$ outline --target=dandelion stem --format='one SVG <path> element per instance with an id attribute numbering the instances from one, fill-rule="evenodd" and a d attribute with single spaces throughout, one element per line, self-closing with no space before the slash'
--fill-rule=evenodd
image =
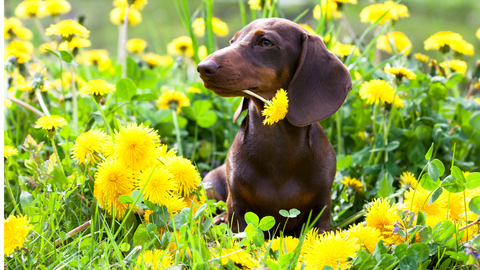
<path id="1" fill-rule="evenodd" d="M 13 194 L 12 189 L 9 182 L 7 178 L 7 170 L 5 169 L 4 175 L 5 173 L 4 181 L 6 185 L 8 193 L 14 205 L 13 213 L 15 214 L 16 208 L 17 208 L 17 204 L 15 198 Z"/>
<path id="2" fill-rule="evenodd" d="M 243 92 L 247 94 L 257 98 L 261 100 L 262 101 L 267 104 L 271 103 L 271 102 L 265 99 L 249 90 L 243 90 Z"/>
<path id="3" fill-rule="evenodd" d="M 45 31 L 45 30 L 39 19 L 36 17 L 35 16 L 34 22 L 36 26 L 41 34 L 46 43 L 50 43 L 52 41 L 46 36 Z"/>
<path id="4" fill-rule="evenodd" d="M 49 110 L 48 109 L 44 101 L 40 91 L 41 90 L 37 89 L 36 88 L 35 93 L 41 108 L 45 115 L 50 116 Z"/>
<path id="5" fill-rule="evenodd" d="M 7 98 L 11 100 L 11 101 L 24 108 L 32 112 L 40 117 L 46 116 L 45 115 L 45 114 L 27 103 L 14 97 L 7 95 Z"/>
<path id="6" fill-rule="evenodd" d="M 341 128 L 342 124 L 342 111 L 340 110 L 336 113 L 335 118 L 336 118 L 337 134 L 337 149 L 338 155 L 342 155 L 343 149 L 343 141 Z"/>
<path id="7" fill-rule="evenodd" d="M 53 137 L 55 136 L 51 136 L 50 141 L 51 139 L 52 146 L 54 150 L 54 152 L 58 161 L 59 168 L 60 168 L 63 173 L 64 173 L 64 170 L 62 165 L 61 162 L 57 149 L 55 143 L 54 139 Z"/>
<path id="8" fill-rule="evenodd" d="M 113 137 L 111 138 L 114 139 L 112 134 L 108 123 L 103 111 L 102 110 L 100 106 L 93 96 L 92 94 L 91 97 L 100 113 L 105 124 L 106 129 L 108 134 Z"/>
<path id="9" fill-rule="evenodd" d="M 198 124 L 199 123 L 195 122 L 195 131 L 194 135 L 193 148 L 191 156 L 190 160 L 191 158 L 192 162 L 195 158 L 196 151 L 196 147 L 198 136 Z"/>
<path id="10" fill-rule="evenodd" d="M 175 129 L 177 142 L 179 155 L 182 156 L 183 156 L 182 146 L 181 141 L 180 131 L 179 127 L 178 122 L 176 111 L 177 110 L 172 110 L 172 116 Z"/>
<path id="11" fill-rule="evenodd" d="M 70 65 L 71 84 L 72 96 L 72 102 L 73 110 L 72 114 L 73 122 L 73 130 L 76 131 L 78 130 L 78 94 L 76 88 L 75 79 L 75 75 L 73 66 Z"/>

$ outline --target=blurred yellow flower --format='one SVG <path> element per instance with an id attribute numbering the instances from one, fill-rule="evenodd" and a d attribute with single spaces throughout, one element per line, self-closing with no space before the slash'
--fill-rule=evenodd
<path id="1" fill-rule="evenodd" d="M 327 265 L 336 269 L 348 269 L 351 263 L 348 257 L 355 257 L 356 252 L 358 251 L 360 247 L 357 243 L 357 239 L 348 238 L 348 234 L 337 232 L 332 232 L 326 232 L 322 235 L 320 237 L 319 241 L 314 243 L 311 248 L 306 250 L 304 256 L 305 265 L 314 266 L 316 267 L 312 269 L 322 269 Z"/>
<path id="2" fill-rule="evenodd" d="M 186 36 L 182 36 L 173 40 L 167 45 L 168 53 L 174 56 L 181 56 L 183 57 L 188 56 L 192 57 L 194 53 L 193 50 L 191 38 Z"/>
<path id="3" fill-rule="evenodd" d="M 263 6 L 262 5 L 262 0 L 249 0 L 248 3 L 250 7 L 251 10 L 262 10 Z M 270 3 L 271 0 L 267 0 L 269 3 L 267 4 L 271 4 Z"/>
<path id="4" fill-rule="evenodd" d="M 374 23 L 381 17 L 383 17 L 379 20 L 379 24 L 384 24 L 388 21 L 393 20 L 397 20 L 401 18 L 409 17 L 409 13 L 408 9 L 405 5 L 399 4 L 394 3 L 396 2 L 390 1 L 385 1 L 384 3 L 380 3 L 371 5 L 366 7 L 362 10 L 360 14 L 361 22 L 367 22 Z"/>
<path id="5" fill-rule="evenodd" d="M 392 87 L 388 82 L 379 79 L 373 80 L 366 82 L 361 85 L 359 93 L 361 98 L 365 100 L 367 104 L 372 104 L 381 102 L 382 103 L 392 103 L 394 98 L 394 91 Z"/>
<path id="6" fill-rule="evenodd" d="M 347 176 L 348 177 L 344 177 L 342 181 L 341 179 L 341 182 L 345 187 L 346 188 L 350 187 L 357 191 L 358 192 L 363 192 L 363 188 L 364 188 L 363 184 L 358 179 Z"/>
<path id="7" fill-rule="evenodd" d="M 201 90 L 199 88 L 195 87 L 191 86 L 193 87 L 188 87 L 186 91 L 188 93 L 201 93 Z"/>
<path id="8" fill-rule="evenodd" d="M 460 73 L 464 76 L 466 75 L 467 68 L 467 64 L 465 61 L 459 60 L 453 59 L 455 60 L 450 60 L 448 63 L 448 69 L 447 67 L 447 63 L 445 62 L 443 62 L 439 64 L 445 71 L 447 75 L 450 73 L 449 70 Z"/>
<path id="9" fill-rule="evenodd" d="M 14 217 L 13 215 L 4 220 L 4 255 L 9 255 L 13 253 L 16 249 L 22 247 L 28 234 L 33 227 L 29 223 L 26 216 L 19 215 Z"/>
<path id="10" fill-rule="evenodd" d="M 429 57 L 423 54 L 419 53 L 415 53 L 414 55 L 417 60 L 423 63 L 427 63 L 429 59 Z"/>
<path id="11" fill-rule="evenodd" d="M 77 37 L 73 37 L 71 41 L 65 41 L 60 44 L 58 48 L 58 50 L 63 50 L 68 51 L 68 48 L 72 51 L 78 48 L 83 47 L 89 47 L 91 46 L 91 42 L 87 39 Z"/>
<path id="12" fill-rule="evenodd" d="M 387 33 L 387 35 L 383 35 L 379 36 L 376 42 L 376 47 L 379 49 L 391 54 L 393 54 L 392 44 L 394 44 L 396 48 L 396 52 L 399 52 L 404 51 L 403 54 L 405 55 L 409 55 L 411 51 L 412 45 L 411 41 L 410 41 L 406 35 L 401 32 L 396 31 L 392 33 Z"/>
<path id="13" fill-rule="evenodd" d="M 288 103 L 287 92 L 283 89 L 279 89 L 273 98 L 271 103 L 266 103 L 264 109 L 262 112 L 262 116 L 266 116 L 263 122 L 264 125 L 272 125 L 285 118 L 288 111 Z"/>
<path id="14" fill-rule="evenodd" d="M 478 28 L 476 32 L 476 36 L 479 40 L 480 38 L 480 28 L 479 29 Z"/>
<path id="15" fill-rule="evenodd" d="M 372 254 L 374 250 L 377 243 L 382 239 L 382 235 L 380 231 L 374 227 L 370 227 L 366 226 L 364 227 L 362 223 L 354 225 L 350 225 L 348 232 L 348 237 L 357 240 L 358 246 Z"/>
<path id="16" fill-rule="evenodd" d="M 393 233 L 394 222 L 395 223 L 402 219 L 397 214 L 398 205 L 396 204 L 390 205 L 390 201 L 388 199 L 384 199 L 376 199 L 372 202 L 366 207 L 366 216 L 365 220 L 368 227 L 376 228 L 380 231 L 383 238 L 384 243 L 388 245 L 393 244 L 398 244 L 403 243 L 404 239 L 398 235 Z"/>
<path id="17" fill-rule="evenodd" d="M 173 156 L 169 156 L 162 159 L 162 160 L 166 167 L 173 176 L 173 181 L 175 181 L 177 185 L 177 194 L 181 196 L 188 196 L 196 190 L 201 181 L 200 176 L 195 166 L 188 159 L 181 157 Z"/>
<path id="18" fill-rule="evenodd" d="M 150 67 L 163 66 L 167 66 L 171 65 L 174 61 L 172 57 L 167 55 L 165 56 L 161 56 L 157 54 L 153 53 L 148 53 L 144 55 L 143 54 L 142 58 Z"/>
<path id="19" fill-rule="evenodd" d="M 147 42 L 145 40 L 138 38 L 134 38 L 129 40 L 128 40 L 126 44 L 126 49 L 127 47 L 128 52 L 133 53 L 139 53 L 144 51 L 147 46 Z"/>
<path id="20" fill-rule="evenodd" d="M 51 131 L 59 128 L 68 124 L 65 119 L 59 116 L 55 115 L 50 115 L 52 116 L 44 116 L 38 119 L 35 123 L 35 128 L 42 128 L 46 130 L 47 131 Z"/>
<path id="21" fill-rule="evenodd" d="M 413 79 L 415 79 L 417 75 L 410 70 L 404 67 L 385 67 L 384 72 L 393 75 L 400 81 L 404 78 Z"/>
<path id="22" fill-rule="evenodd" d="M 61 15 L 66 14 L 71 11 L 71 6 L 69 2 L 65 0 L 45 0 L 45 2 L 46 12 L 51 16 L 57 16 Z"/>
<path id="23" fill-rule="evenodd" d="M 143 193 L 145 199 L 150 201 L 155 204 L 160 205 L 167 205 L 168 201 L 176 190 L 177 189 L 176 184 L 173 180 L 173 176 L 167 168 L 164 165 L 160 164 L 159 165 L 148 168 L 144 170 L 139 174 L 137 186 L 139 190 L 145 186 Z"/>
<path id="24" fill-rule="evenodd" d="M 115 86 L 111 84 L 110 84 L 106 81 L 99 79 L 95 80 L 92 80 L 87 82 L 79 91 L 80 94 L 90 94 L 96 96 L 101 96 L 106 95 L 115 90 Z"/>
<path id="25" fill-rule="evenodd" d="M 58 46 L 57 42 L 56 41 L 52 41 L 49 43 L 44 43 L 39 46 L 39 51 L 42 53 L 50 53 L 45 49 L 53 50 L 51 51 L 56 51 Z"/>
<path id="26" fill-rule="evenodd" d="M 404 203 L 401 207 L 402 210 L 408 210 L 412 209 L 413 212 L 418 213 L 420 209 L 427 214 L 427 225 L 434 227 L 438 221 L 446 219 L 447 215 L 447 201 L 444 197 L 440 196 L 435 202 L 431 203 L 427 203 L 431 195 L 430 191 L 424 189 L 421 185 L 417 185 L 416 190 L 412 189 L 406 191 Z M 414 192 L 415 192 L 415 196 L 413 197 Z"/>
<path id="27" fill-rule="evenodd" d="M 207 49 L 205 45 L 203 45 L 199 47 L 198 50 L 199 59 L 201 60 L 205 59 L 208 55 Z"/>
<path id="28" fill-rule="evenodd" d="M 178 213 L 184 208 L 189 207 L 189 206 L 185 200 L 185 198 L 180 196 L 176 194 L 174 194 L 170 196 L 165 205 L 167 208 L 170 215 L 171 216 L 173 216 Z"/>
<path id="29" fill-rule="evenodd" d="M 298 24 L 302 27 L 311 35 L 316 35 L 316 33 L 309 25 L 305 24 Z"/>
<path id="30" fill-rule="evenodd" d="M 110 13 L 110 21 L 115 24 L 118 25 L 122 25 L 125 15 L 126 7 L 122 7 L 121 6 L 114 8 Z M 132 26 L 136 25 L 142 21 L 142 17 L 140 12 L 134 7 L 130 7 L 132 8 L 129 8 L 128 17 L 128 25 Z"/>
<path id="31" fill-rule="evenodd" d="M 321 0 L 321 7 L 320 9 L 320 5 L 316 5 L 313 11 L 313 15 L 314 19 L 319 20 L 322 16 L 326 16 L 326 19 L 329 20 L 333 19 L 337 19 L 341 17 L 341 12 L 337 10 L 337 4 L 335 1 L 331 0 Z"/>
<path id="32" fill-rule="evenodd" d="M 69 72 L 64 72 L 62 75 L 62 80 L 58 79 L 55 80 L 55 83 L 62 86 L 62 88 L 66 88 L 71 86 L 72 79 L 71 77 L 71 73 Z M 78 88 L 82 88 L 85 83 L 85 81 L 80 77 L 78 77 L 74 72 L 74 81 L 78 86 Z"/>
<path id="33" fill-rule="evenodd" d="M 139 10 L 143 10 L 144 6 L 148 3 L 147 0 L 134 0 L 128 2 L 134 2 L 130 4 L 135 7 L 135 8 Z M 127 0 L 114 0 L 113 4 L 117 7 L 126 7 L 128 3 L 127 4 Z"/>
<path id="34" fill-rule="evenodd" d="M 31 56 L 30 56 L 34 49 L 32 44 L 31 43 L 27 41 L 16 40 L 10 42 L 5 49 L 4 54 L 5 61 L 9 56 L 13 56 L 12 55 L 16 57 L 18 63 L 23 63 L 28 62 L 31 58 Z"/>
<path id="35" fill-rule="evenodd" d="M 115 148 L 115 153 L 119 161 L 123 166 L 127 166 L 133 170 L 138 171 L 146 169 L 157 164 L 157 160 L 160 154 L 160 137 L 156 130 L 142 125 L 135 124 L 129 124 L 120 130 L 115 132 L 115 139 L 116 143 Z"/>
<path id="36" fill-rule="evenodd" d="M 7 39 L 12 39 L 16 37 L 20 39 L 31 40 L 33 36 L 32 32 L 28 29 L 24 27 L 23 27 L 22 23 L 19 19 L 14 17 L 8 18 L 8 19 L 4 17 L 4 38 Z"/>
<path id="37" fill-rule="evenodd" d="M 359 49 L 354 46 L 356 45 L 343 44 L 339 42 L 337 42 L 331 49 L 332 53 L 339 57 L 345 57 L 349 55 L 353 52 L 355 52 L 353 54 L 358 56 L 361 55 Z"/>
<path id="38" fill-rule="evenodd" d="M 227 35 L 228 35 L 229 31 L 228 25 L 224 22 L 219 19 L 220 18 L 213 17 L 212 20 L 212 24 L 213 32 L 217 35 L 223 37 Z M 200 37 L 204 36 L 205 30 L 205 23 L 203 18 L 197 18 L 193 21 L 192 25 L 195 35 L 199 36 Z"/>
<path id="39" fill-rule="evenodd" d="M 94 191 L 94 196 L 98 201 L 99 205 L 109 213 L 113 213 L 113 209 L 115 206 L 115 215 L 117 219 L 123 218 L 129 206 L 122 203 L 117 199 L 122 195 L 130 195 L 133 191 L 135 187 L 135 172 L 129 167 L 122 164 L 115 159 L 109 158 L 98 165 L 98 168 L 95 174 Z"/>
<path id="40" fill-rule="evenodd" d="M 101 71 L 108 69 L 111 65 L 111 61 L 108 54 L 108 51 L 101 49 L 93 49 L 95 50 L 86 51 L 83 53 L 83 57 L 81 58 L 85 61 L 87 65 L 96 65 L 99 69 Z"/>
<path id="41" fill-rule="evenodd" d="M 299 243 L 299 239 L 295 237 L 290 236 L 280 237 L 282 236 L 278 236 L 271 242 L 271 249 L 274 251 L 281 250 L 280 254 L 284 254 L 292 252 L 295 250 Z M 270 245 L 268 242 L 267 246 Z"/>
<path id="42" fill-rule="evenodd" d="M 141 269 L 149 269 L 156 270 L 165 269 L 169 268 L 169 266 L 173 265 L 174 261 L 172 254 L 167 251 L 155 249 L 156 250 L 147 250 L 139 255 L 136 261 L 137 265 L 142 266 Z M 139 270 L 139 268 L 135 265 L 134 270 Z"/>
<path id="43" fill-rule="evenodd" d="M 480 88 L 480 77 L 477 81 L 476 83 L 475 81 L 474 88 Z"/>
<path id="44" fill-rule="evenodd" d="M 25 0 L 21 2 L 20 2 L 18 6 L 15 8 L 15 15 L 18 17 L 25 19 L 40 18 L 46 15 L 45 2 L 40 0 Z"/>
<path id="45" fill-rule="evenodd" d="M 188 106 L 190 106 L 190 102 L 189 100 L 184 93 L 173 90 L 169 90 L 162 93 L 162 94 L 158 99 L 156 102 L 158 106 L 159 109 L 176 109 L 177 114 L 181 111 L 181 107 Z"/>
<path id="46" fill-rule="evenodd" d="M 356 4 L 358 3 L 357 0 L 333 0 L 337 3 L 345 3 Z"/>
<path id="47" fill-rule="evenodd" d="M 415 188 L 418 182 L 412 172 L 406 171 L 405 173 L 404 171 L 400 177 L 400 184 L 405 187 L 410 188 Z"/>
<path id="48" fill-rule="evenodd" d="M 102 131 L 94 129 L 95 130 L 90 130 L 79 135 L 75 141 L 75 145 L 72 149 L 72 157 L 76 162 L 78 164 L 92 165 L 97 163 L 101 159 L 99 154 L 103 153 L 103 146 L 108 142 L 108 136 Z"/>
<path id="49" fill-rule="evenodd" d="M 251 257 L 250 253 L 249 253 L 243 249 L 236 247 L 230 249 L 224 248 L 220 250 L 219 249 L 219 254 L 212 254 L 212 257 L 217 256 L 219 256 L 216 258 L 221 260 L 220 261 L 223 266 L 227 266 L 229 259 L 233 264 L 237 265 L 240 265 L 242 269 L 252 269 L 256 267 L 258 263 L 256 262 L 254 258 Z"/>
<path id="50" fill-rule="evenodd" d="M 424 42 L 424 50 L 438 50 L 443 53 L 447 52 L 451 49 L 459 53 L 469 55 L 474 55 L 474 49 L 473 45 L 463 40 L 463 38 L 460 34 L 449 31 L 440 31 L 431 36 L 426 40 Z"/>
<path id="51" fill-rule="evenodd" d="M 6 98 L 4 98 L 4 107 L 7 108 L 11 108 L 12 104 L 12 101 L 10 99 Z"/>
<path id="52" fill-rule="evenodd" d="M 72 36 L 74 35 L 78 35 L 85 38 L 88 38 L 89 36 L 90 31 L 88 30 L 82 25 L 75 21 L 70 19 L 71 20 L 65 20 L 61 21 L 54 25 L 50 25 L 50 27 L 45 30 L 46 35 L 59 35 L 66 39 L 68 39 Z"/>
<path id="53" fill-rule="evenodd" d="M 15 148 L 11 146 L 5 145 L 4 146 L 4 158 L 6 158 L 10 156 L 13 156 L 18 154 L 18 150 Z"/>

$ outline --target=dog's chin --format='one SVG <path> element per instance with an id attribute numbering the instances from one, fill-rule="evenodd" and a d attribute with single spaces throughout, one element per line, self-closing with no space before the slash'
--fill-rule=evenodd
<path id="1" fill-rule="evenodd" d="M 212 91 L 216 94 L 222 97 L 231 97 L 242 96 L 242 90 L 237 90 L 225 88 L 218 86 L 207 81 L 203 81 L 203 83 L 204 87 Z"/>

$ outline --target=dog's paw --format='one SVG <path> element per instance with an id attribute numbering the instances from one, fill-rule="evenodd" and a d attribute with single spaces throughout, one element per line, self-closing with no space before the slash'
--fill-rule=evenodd
<path id="1" fill-rule="evenodd" d="M 227 224 L 228 222 L 227 218 L 227 214 L 220 216 L 214 218 L 214 223 L 215 225 L 219 225 L 223 223 Z"/>

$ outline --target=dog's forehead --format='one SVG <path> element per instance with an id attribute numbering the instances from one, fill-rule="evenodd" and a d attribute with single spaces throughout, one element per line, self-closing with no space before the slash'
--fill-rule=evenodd
<path id="1" fill-rule="evenodd" d="M 306 33 L 307 31 L 297 24 L 291 21 L 286 19 L 276 18 L 271 18 L 267 19 L 259 19 L 252 22 L 248 25 L 238 32 L 238 38 L 241 38 L 253 35 L 256 31 L 260 30 L 264 32 L 274 32 L 284 37 L 287 36 L 293 36 L 298 35 L 299 37 L 301 33 Z"/>

